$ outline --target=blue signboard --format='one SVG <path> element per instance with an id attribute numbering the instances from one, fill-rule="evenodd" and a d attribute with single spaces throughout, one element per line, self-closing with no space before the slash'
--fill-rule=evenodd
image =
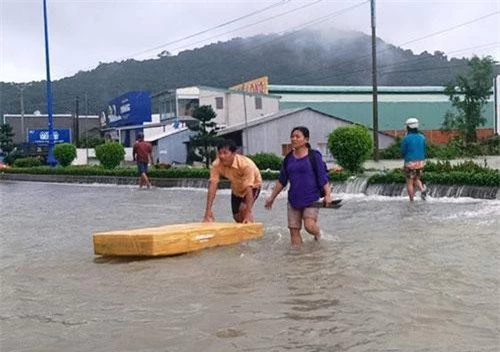
<path id="1" fill-rule="evenodd" d="M 132 91 L 115 98 L 111 101 L 109 103 L 107 111 L 107 119 L 109 123 L 109 127 L 116 127 L 134 125 L 141 125 L 145 122 L 151 122 L 151 100 L 150 93 L 145 91 Z"/>
<path id="2" fill-rule="evenodd" d="M 45 145 L 49 143 L 49 129 L 28 129 L 28 142 L 34 144 Z M 70 129 L 53 129 L 54 142 L 55 144 L 60 143 L 71 143 L 71 134 Z"/>

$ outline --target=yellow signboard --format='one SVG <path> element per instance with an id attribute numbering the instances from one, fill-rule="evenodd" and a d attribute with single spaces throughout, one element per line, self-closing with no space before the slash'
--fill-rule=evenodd
<path id="1" fill-rule="evenodd" d="M 268 78 L 267 76 L 263 76 L 256 79 L 245 82 L 231 87 L 229 89 L 233 90 L 242 91 L 259 94 L 268 94 Z"/>

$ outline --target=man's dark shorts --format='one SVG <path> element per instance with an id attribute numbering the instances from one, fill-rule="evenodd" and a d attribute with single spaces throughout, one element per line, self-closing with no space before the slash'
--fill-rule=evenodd
<path id="1" fill-rule="evenodd" d="M 239 208 L 242 202 L 244 202 L 244 198 L 242 197 L 236 196 L 236 195 L 232 193 L 231 196 L 231 201 L 232 213 L 235 214 L 239 213 Z M 260 193 L 261 188 L 253 188 L 252 191 L 253 191 L 254 201 L 257 199 Z"/>
<path id="2" fill-rule="evenodd" d="M 138 168 L 139 174 L 146 173 L 147 173 L 148 169 L 148 163 L 146 162 L 137 162 L 137 166 Z"/>

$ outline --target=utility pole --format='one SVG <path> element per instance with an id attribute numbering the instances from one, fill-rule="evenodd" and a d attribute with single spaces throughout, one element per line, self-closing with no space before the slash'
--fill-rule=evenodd
<path id="1" fill-rule="evenodd" d="M 77 148 L 79 145 L 79 96 L 76 96 L 75 107 L 75 120 L 73 124 L 74 128 L 74 142 Z"/>
<path id="2" fill-rule="evenodd" d="M 373 130 L 374 148 L 373 157 L 375 161 L 379 161 L 379 154 L 378 131 L 378 111 L 377 80 L 376 41 L 376 30 L 375 7 L 375 0 L 371 0 L 371 18 L 372 40 L 372 74 L 373 96 L 373 100 L 372 104 L 373 110 Z"/>
<path id="3" fill-rule="evenodd" d="M 86 163 L 88 166 L 88 96 L 86 91 L 85 93 L 85 122 L 84 126 L 85 132 L 85 138 L 86 156 Z"/>
<path id="4" fill-rule="evenodd" d="M 245 127 L 244 131 L 245 137 L 245 144 L 243 149 L 244 153 L 242 154 L 248 155 L 248 131 L 247 126 L 248 128 L 247 115 L 246 97 L 245 90 L 245 85 L 243 82 L 242 87 L 243 97 L 244 113 L 244 117 Z"/>
<path id="5" fill-rule="evenodd" d="M 25 86 L 21 86 L 20 91 L 20 99 L 21 119 L 21 133 L 22 143 L 25 143 L 26 141 L 24 117 L 25 112 L 24 107 L 24 92 Z"/>

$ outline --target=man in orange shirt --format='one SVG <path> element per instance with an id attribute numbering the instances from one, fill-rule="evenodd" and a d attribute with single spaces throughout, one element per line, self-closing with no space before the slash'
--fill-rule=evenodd
<path id="1" fill-rule="evenodd" d="M 149 163 L 153 163 L 152 150 L 152 145 L 144 140 L 144 135 L 140 131 L 137 135 L 137 140 L 133 147 L 133 160 L 137 162 L 138 170 L 140 175 L 140 179 L 139 184 L 141 189 L 145 185 L 148 189 L 152 186 L 147 176 L 148 166 Z"/>
<path id="2" fill-rule="evenodd" d="M 241 223 L 254 222 L 252 210 L 255 201 L 259 195 L 262 183 L 262 178 L 259 170 L 253 161 L 247 157 L 236 153 L 236 144 L 231 140 L 223 140 L 217 147 L 218 155 L 217 159 L 213 162 L 210 174 L 206 208 L 203 220 L 205 222 L 214 222 L 214 217 L 212 207 L 218 187 L 219 177 L 223 176 L 231 182 L 231 202 L 233 217 L 236 222 Z"/>

